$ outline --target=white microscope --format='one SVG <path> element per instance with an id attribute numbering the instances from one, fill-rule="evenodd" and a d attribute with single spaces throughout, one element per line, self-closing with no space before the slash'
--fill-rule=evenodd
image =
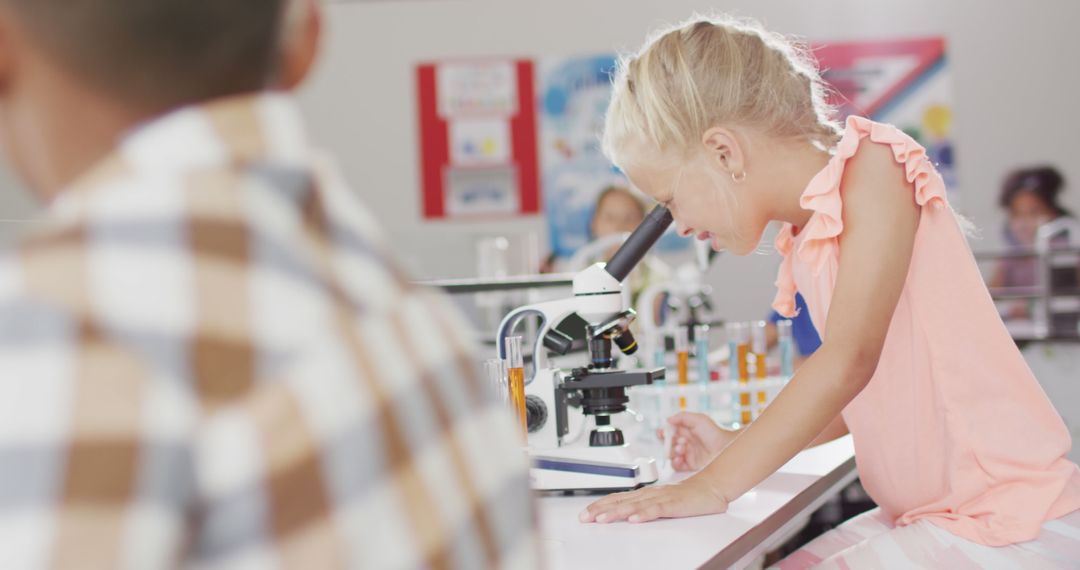
<path id="1" fill-rule="evenodd" d="M 501 322 L 496 340 L 500 356 L 506 358 L 505 341 L 524 317 L 538 316 L 541 320 L 532 353 L 533 372 L 526 382 L 528 441 L 528 451 L 533 463 L 531 477 L 533 489 L 547 491 L 613 491 L 631 489 L 655 482 L 659 475 L 655 459 L 638 454 L 626 441 L 621 430 L 611 424 L 611 416 L 625 411 L 629 399 L 626 393 L 628 387 L 648 384 L 664 378 L 664 369 L 625 371 L 613 368 L 612 343 L 629 356 L 638 347 L 628 328 L 636 313 L 627 306 L 623 281 L 672 223 L 672 216 L 666 208 L 658 205 L 630 236 L 607 264 L 598 263 L 575 275 L 572 297 L 522 306 L 508 314 Z M 573 340 L 555 328 L 574 313 L 587 322 L 586 334 L 590 361 L 587 365 L 567 370 L 551 368 L 546 353 L 566 354 Z M 587 441 L 572 435 L 583 433 L 591 419 L 594 424 Z"/>

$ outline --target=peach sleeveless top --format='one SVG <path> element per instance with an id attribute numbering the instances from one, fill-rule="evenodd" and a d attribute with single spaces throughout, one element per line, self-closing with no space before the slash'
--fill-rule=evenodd
<path id="1" fill-rule="evenodd" d="M 866 388 L 844 409 L 843 416 L 853 436 L 859 473 L 867 492 L 898 526 L 924 519 L 971 541 L 995 546 L 1035 539 L 1042 523 L 1080 509 L 1080 469 L 1064 458 L 1071 446 L 1070 434 L 1022 357 L 998 315 L 956 217 L 947 200 L 944 182 L 920 145 L 897 128 L 851 116 L 832 160 L 809 184 L 801 198 L 802 207 L 815 212 L 797 237 L 788 223 L 778 235 L 775 245 L 784 258 L 779 271 L 774 308 L 783 315 L 794 316 L 796 289 L 805 297 L 812 319 L 823 338 L 840 259 L 839 237 L 843 231 L 841 181 L 847 159 L 853 156 L 860 144 L 888 144 L 897 162 L 903 165 L 921 211 L 909 273 L 889 328 L 877 370 Z"/>

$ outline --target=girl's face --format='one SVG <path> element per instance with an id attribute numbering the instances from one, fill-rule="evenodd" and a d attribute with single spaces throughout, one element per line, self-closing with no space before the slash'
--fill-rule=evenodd
<path id="1" fill-rule="evenodd" d="M 593 238 L 601 238 L 610 235 L 630 232 L 634 231 L 643 220 L 642 207 L 635 198 L 620 192 L 614 192 L 605 196 L 598 206 L 593 219 L 592 230 Z"/>
<path id="2" fill-rule="evenodd" d="M 1008 222 L 1011 233 L 1022 245 L 1030 246 L 1034 244 L 1037 230 L 1039 226 L 1050 221 L 1054 218 L 1054 212 L 1035 192 L 1026 191 L 1015 194 L 1009 205 Z"/>
<path id="3" fill-rule="evenodd" d="M 709 241 L 715 251 L 725 250 L 737 255 L 747 255 L 755 250 L 769 221 L 760 202 L 762 193 L 756 192 L 750 178 L 736 184 L 731 177 L 709 161 L 705 154 L 684 162 L 659 160 L 644 153 L 639 153 L 646 159 L 633 161 L 633 165 L 623 169 L 636 187 L 671 211 L 680 235 Z"/>

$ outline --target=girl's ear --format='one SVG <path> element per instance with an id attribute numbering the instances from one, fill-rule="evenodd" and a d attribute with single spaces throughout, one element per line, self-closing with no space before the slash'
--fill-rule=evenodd
<path id="1" fill-rule="evenodd" d="M 702 137 L 702 143 L 707 156 L 717 164 L 723 171 L 737 178 L 745 176 L 746 157 L 738 138 L 732 130 L 721 127 L 714 127 L 707 130 Z"/>

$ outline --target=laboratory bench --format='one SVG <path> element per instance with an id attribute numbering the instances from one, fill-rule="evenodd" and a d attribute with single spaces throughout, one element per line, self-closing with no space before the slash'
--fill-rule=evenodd
<path id="1" fill-rule="evenodd" d="M 682 519 L 667 519 L 646 523 L 583 524 L 578 521 L 579 513 L 599 496 L 544 495 L 539 500 L 544 552 L 548 567 L 557 570 L 650 569 L 743 568 L 782 544 L 808 520 L 811 514 L 831 498 L 838 494 L 857 477 L 851 435 L 835 441 L 803 451 L 766 480 L 732 503 L 724 514 Z M 660 483 L 672 482 L 686 475 L 663 476 Z"/>

